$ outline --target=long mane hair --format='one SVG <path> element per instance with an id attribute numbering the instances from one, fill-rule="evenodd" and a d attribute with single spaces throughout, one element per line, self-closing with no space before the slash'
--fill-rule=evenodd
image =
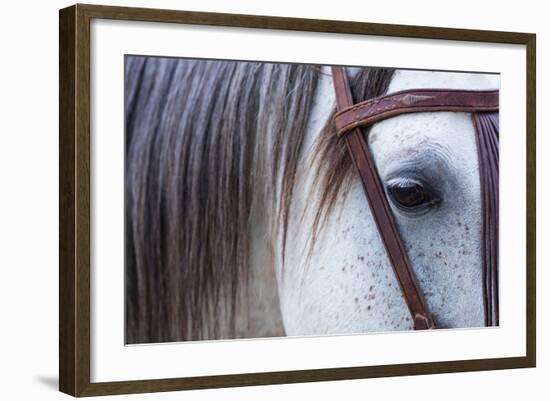
<path id="1" fill-rule="evenodd" d="M 235 317 L 244 304 L 241 294 L 246 291 L 250 271 L 251 215 L 258 211 L 267 215 L 274 232 L 282 232 L 285 243 L 297 169 L 304 153 L 303 146 L 322 70 L 320 66 L 308 65 L 127 56 L 125 60 L 125 113 L 126 147 L 125 199 L 126 229 L 126 343 L 141 343 L 226 338 L 237 338 Z M 330 114 L 315 147 L 317 190 L 321 197 L 312 233 L 317 232 L 321 221 L 341 193 L 345 194 L 352 176 L 352 166 L 343 144 L 336 136 Z M 352 79 L 352 90 L 357 102 L 385 93 L 394 72 L 390 69 L 363 68 Z"/>

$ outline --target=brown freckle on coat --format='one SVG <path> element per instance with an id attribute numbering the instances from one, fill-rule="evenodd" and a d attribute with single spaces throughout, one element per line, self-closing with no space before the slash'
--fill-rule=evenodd
<path id="1" fill-rule="evenodd" d="M 465 230 L 468 231 L 469 231 L 469 227 L 466 223 L 465 225 Z"/>
<path id="2" fill-rule="evenodd" d="M 367 310 L 371 310 L 371 305 L 368 305 L 367 308 Z"/>
<path id="3" fill-rule="evenodd" d="M 345 271 L 346 270 L 344 265 L 341 269 L 341 271 Z"/>
<path id="4" fill-rule="evenodd" d="M 378 139 L 378 135 L 377 131 L 372 132 L 369 136 L 369 143 L 373 143 Z"/>
<path id="5" fill-rule="evenodd" d="M 358 297 L 355 297 L 354 299 L 355 303 L 358 303 L 359 300 Z"/>
<path id="6" fill-rule="evenodd" d="M 419 252 L 417 256 L 420 257 L 424 257 L 425 255 L 425 253 L 423 252 Z"/>
<path id="7" fill-rule="evenodd" d="M 357 259 L 361 261 L 364 261 L 364 257 L 362 256 L 358 256 Z"/>
<path id="8" fill-rule="evenodd" d="M 374 287 L 372 284 L 369 288 L 369 291 L 371 291 L 375 288 Z"/>
<path id="9" fill-rule="evenodd" d="M 459 220 L 457 224 L 459 228 L 460 226 L 461 228 L 462 224 Z"/>

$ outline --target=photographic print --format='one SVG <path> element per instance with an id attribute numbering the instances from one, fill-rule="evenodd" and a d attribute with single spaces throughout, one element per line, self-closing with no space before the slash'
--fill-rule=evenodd
<path id="1" fill-rule="evenodd" d="M 126 55 L 124 60 L 125 100 L 125 340 L 127 344 L 297 336 L 322 336 L 410 330 L 469 328 L 499 325 L 498 229 L 499 207 L 499 73 L 443 71 Z"/>
<path id="2" fill-rule="evenodd" d="M 59 77 L 59 226 L 60 230 L 59 391 L 76 396 L 86 396 L 324 381 L 534 367 L 536 363 L 535 190 L 536 38 L 535 34 L 359 22 L 87 5 L 79 4 L 60 10 Z"/>

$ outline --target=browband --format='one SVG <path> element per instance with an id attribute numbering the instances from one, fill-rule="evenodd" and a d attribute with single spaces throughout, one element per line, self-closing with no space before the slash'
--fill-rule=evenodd
<path id="1" fill-rule="evenodd" d="M 442 89 L 411 89 L 397 92 L 369 100 L 356 104 L 352 104 L 339 110 L 335 115 L 334 120 L 338 136 L 342 135 L 356 127 L 367 126 L 396 115 L 414 112 L 433 111 L 471 112 L 490 111 L 497 111 L 499 107 L 499 90 L 464 90 Z"/>

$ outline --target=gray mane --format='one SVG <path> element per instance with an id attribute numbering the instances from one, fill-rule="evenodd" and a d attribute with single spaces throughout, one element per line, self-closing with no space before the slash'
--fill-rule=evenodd
<path id="1" fill-rule="evenodd" d="M 236 337 L 235 316 L 241 306 L 240 295 L 246 289 L 250 268 L 251 216 L 255 209 L 272 216 L 286 234 L 295 176 L 321 71 L 319 66 L 127 56 L 125 61 L 126 197 L 126 343 L 139 343 L 192 340 Z M 316 150 L 320 158 L 318 176 L 324 207 L 334 201 L 343 184 L 351 175 L 351 164 L 329 121 Z M 393 71 L 364 69 L 354 79 L 352 85 L 358 101 L 384 93 Z"/>

